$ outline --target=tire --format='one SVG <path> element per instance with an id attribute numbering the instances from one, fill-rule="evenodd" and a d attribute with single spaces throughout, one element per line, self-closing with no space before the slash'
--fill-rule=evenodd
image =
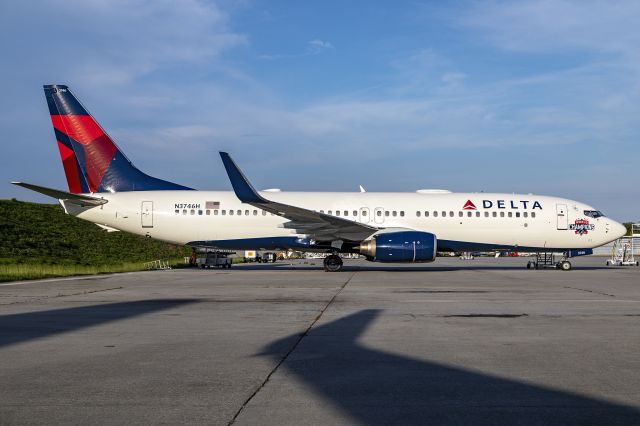
<path id="1" fill-rule="evenodd" d="M 607 260 L 606 262 L 606 266 L 610 266 L 611 264 L 610 260 Z"/>
<path id="2" fill-rule="evenodd" d="M 532 269 L 532 263 L 530 262 L 528 262 L 526 267 L 527 267 L 528 270 Z"/>
<path id="3" fill-rule="evenodd" d="M 559 268 L 560 269 L 564 271 L 568 271 L 572 269 L 572 266 L 570 262 L 568 261 L 563 261 L 558 264 Z"/>
<path id="4" fill-rule="evenodd" d="M 330 272 L 338 272 L 342 269 L 343 265 L 343 262 L 341 258 L 337 255 L 330 255 L 325 258 L 324 263 L 324 267 L 325 271 Z"/>

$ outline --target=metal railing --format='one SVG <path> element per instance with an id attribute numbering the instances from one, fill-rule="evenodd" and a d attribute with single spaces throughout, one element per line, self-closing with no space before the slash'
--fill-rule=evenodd
<path id="1" fill-rule="evenodd" d="M 155 261 L 145 262 L 144 265 L 146 270 L 168 270 L 172 269 L 172 268 L 169 261 L 163 260 L 153 260 Z"/>

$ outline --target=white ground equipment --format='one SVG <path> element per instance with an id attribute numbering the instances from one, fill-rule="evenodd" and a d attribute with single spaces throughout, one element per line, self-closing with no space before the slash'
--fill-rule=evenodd
<path id="1" fill-rule="evenodd" d="M 198 267 L 202 269 L 209 268 L 231 268 L 232 263 L 232 259 L 227 257 L 234 252 L 209 251 L 206 251 L 202 253 L 198 253 L 195 263 Z"/>
<path id="2" fill-rule="evenodd" d="M 623 237 L 615 241 L 613 245 L 611 258 L 606 261 L 607 266 L 639 266 L 640 262 L 635 259 L 635 253 L 638 248 L 636 246 L 635 240 L 640 237 L 640 223 L 636 224 L 632 224 L 632 232 L 630 237 Z"/>

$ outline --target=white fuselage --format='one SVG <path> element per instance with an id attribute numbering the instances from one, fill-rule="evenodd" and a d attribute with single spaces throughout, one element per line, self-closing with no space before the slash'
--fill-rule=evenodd
<path id="1" fill-rule="evenodd" d="M 587 217 L 584 212 L 596 210 L 590 206 L 571 200 L 547 196 L 481 193 L 412 193 L 276 192 L 262 191 L 261 195 L 270 200 L 321 212 L 380 228 L 405 228 L 433 233 L 439 241 L 470 243 L 466 248 L 497 246 L 549 249 L 576 249 L 597 247 L 620 237 L 625 227 L 606 217 Z M 130 192 L 91 194 L 109 200 L 99 207 L 80 207 L 64 202 L 68 213 L 104 226 L 177 244 L 185 244 L 195 241 L 216 241 L 291 236 L 305 237 L 281 226 L 288 220 L 240 202 L 233 192 L 211 191 L 136 191 Z"/>

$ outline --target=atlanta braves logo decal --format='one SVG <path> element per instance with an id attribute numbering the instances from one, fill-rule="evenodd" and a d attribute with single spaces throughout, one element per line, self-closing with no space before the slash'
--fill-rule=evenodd
<path id="1" fill-rule="evenodd" d="M 588 231 L 595 229 L 595 225 L 589 223 L 589 220 L 585 219 L 576 219 L 574 223 L 569 225 L 569 229 L 575 231 L 575 234 L 584 235 L 584 234 L 588 234 Z"/>

